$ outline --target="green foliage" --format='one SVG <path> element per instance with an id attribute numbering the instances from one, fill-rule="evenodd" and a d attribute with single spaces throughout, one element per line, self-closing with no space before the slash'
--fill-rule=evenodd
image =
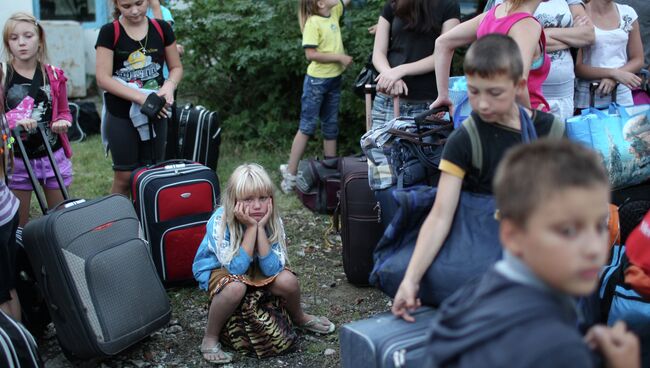
<path id="1" fill-rule="evenodd" d="M 210 0 L 193 0 L 186 9 L 175 11 L 177 37 L 187 51 L 183 59 L 185 75 L 181 88 L 182 95 L 190 95 L 202 104 L 219 111 L 224 118 L 224 134 L 229 139 L 249 145 L 275 146 L 288 143 L 297 131 L 303 78 L 308 64 L 301 46 L 301 36 L 297 14 L 298 0 L 260 0 L 256 1 Z M 354 1 L 347 9 L 341 23 L 344 46 L 355 62 L 343 75 L 343 90 L 339 119 L 341 130 L 340 140 L 343 154 L 358 150 L 358 140 L 364 129 L 364 114 L 363 101 L 351 93 L 352 83 L 372 50 L 373 38 L 366 29 L 377 21 L 384 0 Z"/>

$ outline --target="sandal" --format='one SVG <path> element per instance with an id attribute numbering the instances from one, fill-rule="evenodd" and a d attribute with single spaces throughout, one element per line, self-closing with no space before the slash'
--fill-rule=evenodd
<path id="1" fill-rule="evenodd" d="M 224 352 L 220 343 L 217 344 L 209 348 L 205 348 L 200 344 L 200 351 L 203 355 L 203 358 L 210 363 L 221 364 L 230 363 L 234 356 L 230 353 Z M 205 355 L 209 354 L 216 356 L 220 356 L 222 358 L 210 359 Z"/>
<path id="2" fill-rule="evenodd" d="M 335 328 L 334 324 L 326 318 L 321 316 L 322 317 L 314 317 L 305 323 L 298 326 L 301 329 L 311 332 L 319 334 L 328 334 L 334 332 Z"/>

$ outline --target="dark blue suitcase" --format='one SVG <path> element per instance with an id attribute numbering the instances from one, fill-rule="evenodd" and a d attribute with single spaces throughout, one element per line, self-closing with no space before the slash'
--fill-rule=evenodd
<path id="1" fill-rule="evenodd" d="M 424 367 L 427 362 L 427 355 L 426 348 L 428 335 L 435 310 L 428 307 L 421 307 L 411 315 L 416 319 L 413 323 L 404 321 L 388 312 L 380 314 L 364 320 L 356 321 L 344 325 L 340 328 L 339 337 L 341 349 L 341 363 L 343 368 L 379 368 Z"/>

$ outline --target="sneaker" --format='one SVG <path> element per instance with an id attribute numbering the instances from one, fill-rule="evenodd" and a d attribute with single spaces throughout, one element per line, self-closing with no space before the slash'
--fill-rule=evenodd
<path id="1" fill-rule="evenodd" d="M 287 164 L 284 164 L 280 165 L 280 170 L 282 177 L 282 181 L 280 185 L 282 191 L 286 194 L 287 194 L 291 193 L 294 189 L 296 181 L 296 177 L 288 172 L 288 166 Z"/>

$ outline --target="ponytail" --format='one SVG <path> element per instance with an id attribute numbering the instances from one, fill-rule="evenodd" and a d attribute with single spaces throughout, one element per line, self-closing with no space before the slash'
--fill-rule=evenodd
<path id="1" fill-rule="evenodd" d="M 113 10 L 112 15 L 114 20 L 118 20 L 121 15 L 121 14 L 117 6 L 116 0 L 113 0 Z"/>
<path id="2" fill-rule="evenodd" d="M 304 31 L 304 27 L 308 18 L 313 15 L 317 13 L 317 0 L 300 0 L 299 3 L 298 17 L 301 31 L 302 33 Z"/>

